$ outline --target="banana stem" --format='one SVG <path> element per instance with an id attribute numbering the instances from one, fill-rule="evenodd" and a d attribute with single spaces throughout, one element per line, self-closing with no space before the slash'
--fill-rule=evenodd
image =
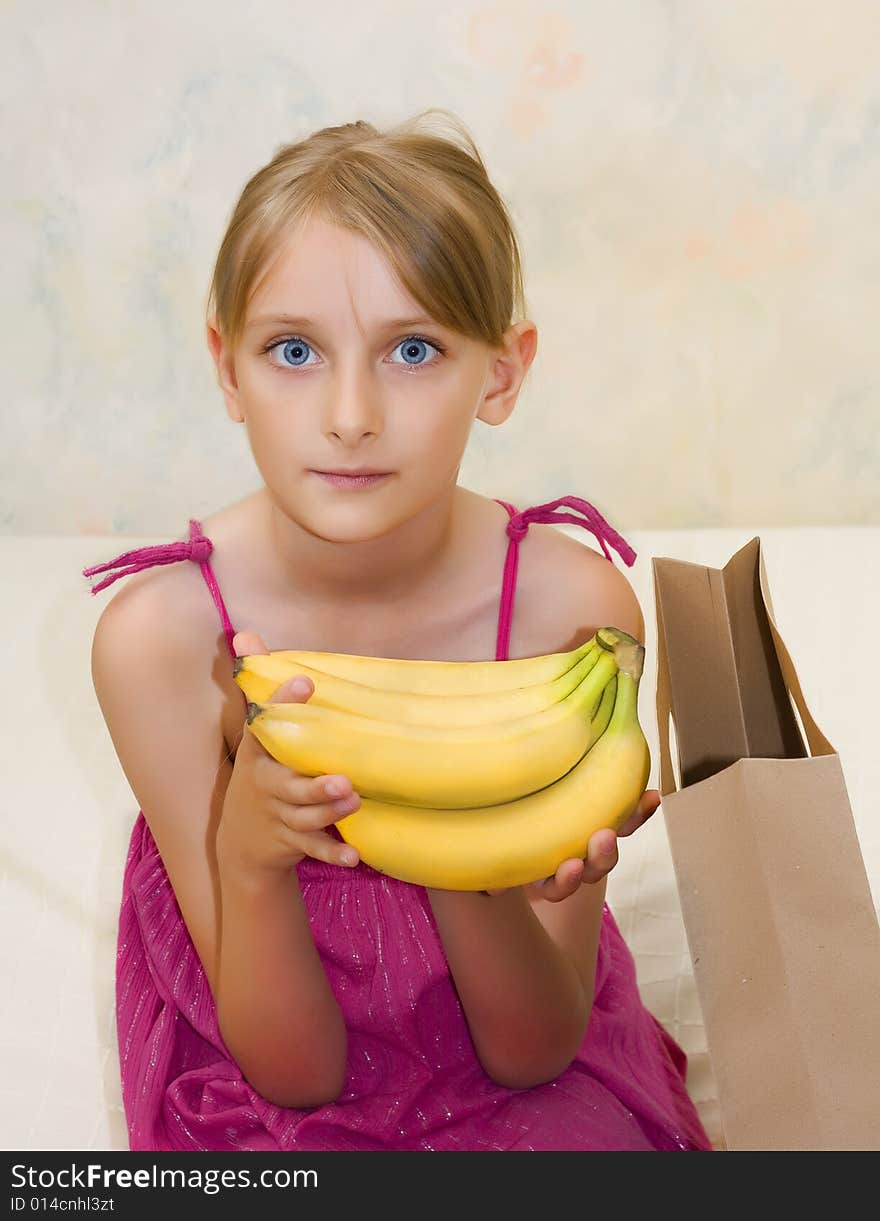
<path id="1" fill-rule="evenodd" d="M 596 639 L 601 647 L 613 653 L 618 669 L 638 683 L 643 672 L 645 649 L 635 638 L 619 629 L 612 627 L 602 627 L 596 634 Z"/>

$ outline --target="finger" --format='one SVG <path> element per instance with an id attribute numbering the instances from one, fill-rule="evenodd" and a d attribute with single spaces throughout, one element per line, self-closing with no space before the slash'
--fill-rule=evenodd
<path id="1" fill-rule="evenodd" d="M 297 797 L 302 790 L 296 789 L 287 797 L 284 792 L 270 800 L 270 808 L 294 831 L 307 831 L 318 830 L 343 819 L 357 810 L 360 806 L 360 796 L 350 791 L 348 797 L 327 800 L 322 793 L 313 794 L 306 793 L 307 800 L 290 800 L 292 796 Z M 295 778 L 294 785 L 299 785 L 304 778 Z"/>
<path id="2" fill-rule="evenodd" d="M 348 800 L 355 796 L 351 780 L 343 774 L 323 774 L 313 777 L 296 774 L 284 765 L 279 765 L 282 771 L 273 777 L 272 795 L 292 805 L 303 806 L 325 803 L 331 804 Z"/>
<path id="3" fill-rule="evenodd" d="M 310 697 L 313 692 L 313 684 L 303 675 L 293 676 L 280 685 L 265 703 L 305 703 Z M 247 732 L 242 735 L 250 740 L 249 748 L 253 750 L 255 754 L 264 756 L 266 760 L 273 759 L 272 755 L 259 741 L 255 734 L 251 732 Z M 251 705 L 249 704 L 243 727 L 247 731 L 250 723 Z M 294 770 L 279 764 L 289 774 Z M 305 689 L 301 690 L 299 684 L 304 684 Z"/>
<path id="4" fill-rule="evenodd" d="M 306 676 L 301 674 L 292 676 L 280 685 L 266 702 L 270 703 L 281 702 L 306 702 L 314 692 L 314 683 Z"/>
<path id="5" fill-rule="evenodd" d="M 234 652 L 238 656 L 257 654 L 266 654 L 270 652 L 258 634 L 250 631 L 239 631 L 234 635 L 232 643 Z"/>
<path id="6" fill-rule="evenodd" d="M 301 850 L 304 846 L 308 856 L 328 863 L 350 868 L 356 865 L 359 861 L 359 854 L 354 846 L 338 841 L 321 830 L 297 834 L 297 845 Z"/>
<path id="7" fill-rule="evenodd" d="M 655 789 L 645 790 L 641 797 L 635 811 L 617 831 L 618 837 L 624 837 L 632 834 L 648 820 L 655 812 L 661 803 L 659 790 Z"/>
<path id="8" fill-rule="evenodd" d="M 270 800 L 267 804 L 267 808 L 271 815 L 278 818 L 294 835 L 321 831 L 347 817 L 357 809 L 340 810 L 332 803 L 320 803 L 303 806 L 296 806 L 276 800 Z"/>
<path id="9" fill-rule="evenodd" d="M 266 703 L 304 703 L 314 694 L 315 686 L 304 674 L 294 674 L 288 679 L 284 679 L 283 683 L 273 691 Z M 251 740 L 251 750 L 269 759 L 273 757 L 255 734 L 243 734 Z M 244 727 L 246 731 L 250 722 L 251 706 L 249 702 L 247 717 L 244 718 Z M 288 774 L 293 772 L 294 768 L 284 768 Z M 237 635 L 243 635 L 242 631 Z"/>
<path id="10" fill-rule="evenodd" d="M 579 858 L 572 858 L 561 863 L 554 876 L 544 879 L 538 891 L 540 897 L 552 902 L 557 902 L 568 897 L 577 890 L 581 882 L 584 869 L 584 861 Z"/>
<path id="11" fill-rule="evenodd" d="M 617 843 L 617 836 L 613 830 L 605 829 L 593 833 L 588 843 L 588 851 L 582 881 L 589 883 L 597 882 L 607 875 L 618 863 L 619 855 Z"/>

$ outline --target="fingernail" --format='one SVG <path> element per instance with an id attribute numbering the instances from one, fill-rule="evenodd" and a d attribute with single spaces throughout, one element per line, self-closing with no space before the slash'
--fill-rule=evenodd
<path id="1" fill-rule="evenodd" d="M 338 780 L 328 781 L 325 787 L 325 791 L 328 796 L 335 797 L 341 795 L 344 791 L 344 786 L 342 782 Z"/>
<path id="2" fill-rule="evenodd" d="M 352 812 L 359 806 L 359 799 L 356 793 L 339 801 L 334 804 L 334 809 L 340 813 L 345 813 Z"/>
<path id="3" fill-rule="evenodd" d="M 358 855 L 356 851 L 352 850 L 347 850 L 341 853 L 341 859 L 343 864 L 347 866 L 355 866 L 358 862 Z"/>
<path id="4" fill-rule="evenodd" d="M 297 678 L 292 683 L 290 688 L 293 694 L 302 695 L 307 693 L 309 689 L 309 684 L 307 679 L 303 678 Z"/>

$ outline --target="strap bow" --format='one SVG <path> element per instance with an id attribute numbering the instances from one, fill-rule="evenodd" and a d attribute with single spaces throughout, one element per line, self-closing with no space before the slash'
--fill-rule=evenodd
<path id="1" fill-rule="evenodd" d="M 190 540 L 180 541 L 134 549 L 124 553 L 112 560 L 83 570 L 83 575 L 89 577 L 104 572 L 111 572 L 109 576 L 91 588 L 91 593 L 95 594 L 122 577 L 153 566 L 172 563 L 186 559 L 202 564 L 206 562 L 213 549 L 212 541 L 202 534 L 197 521 L 190 519 Z"/>
<path id="2" fill-rule="evenodd" d="M 582 526 L 590 530 L 597 538 L 607 559 L 613 561 L 606 542 L 610 544 L 618 553 L 623 561 L 630 567 L 634 564 L 637 554 L 629 544 L 619 535 L 594 506 L 585 500 L 574 496 L 564 496 L 544 505 L 529 507 L 510 516 L 506 529 L 509 537 L 517 541 L 526 535 L 530 522 L 564 522 Z M 578 511 L 582 516 L 577 516 L 573 513 L 558 511 L 559 505 L 565 505 Z"/>

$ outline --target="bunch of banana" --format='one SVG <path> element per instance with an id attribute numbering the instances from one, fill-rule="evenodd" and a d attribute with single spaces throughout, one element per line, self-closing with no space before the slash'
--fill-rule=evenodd
<path id="1" fill-rule="evenodd" d="M 248 726 L 273 756 L 307 776 L 342 770 L 361 797 L 360 809 L 335 824 L 370 866 L 404 881 L 443 889 L 478 890 L 521 885 L 553 874 L 563 859 L 586 855 L 588 839 L 596 829 L 619 826 L 633 813 L 647 781 L 651 758 L 638 720 L 637 698 L 644 657 L 644 646 L 616 628 L 603 628 L 575 651 L 505 662 L 421 662 L 328 653 L 288 652 L 239 659 L 235 678 L 243 688 L 256 675 L 276 687 L 295 673 L 310 673 L 316 692 L 306 704 L 248 704 Z M 373 697 L 359 708 L 419 708 L 424 720 L 385 720 L 330 705 L 311 706 L 329 675 L 352 684 L 335 690 L 337 698 L 365 699 L 350 687 L 364 687 Z M 260 674 L 254 663 L 274 660 L 278 669 Z M 437 698 L 448 709 L 446 718 L 431 720 L 439 709 Z M 464 723 L 447 715 L 452 708 L 463 709 Z M 487 686 L 491 673 L 499 675 L 500 685 Z"/>
<path id="2" fill-rule="evenodd" d="M 287 680 L 301 673 L 310 679 L 315 687 L 308 703 L 402 725 L 458 725 L 489 724 L 542 711 L 570 694 L 588 668 L 598 657 L 599 647 L 595 635 L 571 652 L 504 661 L 457 663 L 369 657 L 326 652 L 282 651 L 236 657 L 232 673 L 250 702 L 263 703 Z"/>
<path id="3" fill-rule="evenodd" d="M 569 695 L 532 714 L 462 725 L 449 721 L 442 725 L 386 721 L 307 703 L 250 704 L 248 719 L 251 731 L 273 757 L 302 774 L 313 776 L 343 769 L 360 796 L 427 807 L 468 807 L 514 800 L 561 777 L 587 752 L 595 737 L 593 719 L 603 691 L 616 669 L 613 655 L 601 648 L 574 666 Z"/>

